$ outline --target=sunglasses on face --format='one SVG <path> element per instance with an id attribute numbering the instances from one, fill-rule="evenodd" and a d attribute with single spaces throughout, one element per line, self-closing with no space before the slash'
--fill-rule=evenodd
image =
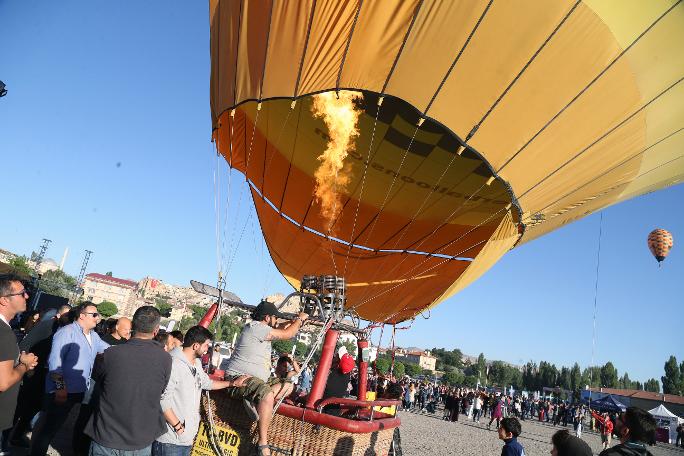
<path id="1" fill-rule="evenodd" d="M 24 296 L 27 297 L 29 296 L 27 291 L 26 289 L 22 289 L 21 291 L 14 293 L 2 296 L 3 297 Z"/>
<path id="2" fill-rule="evenodd" d="M 100 313 L 98 312 L 81 312 L 84 314 L 90 315 L 94 318 L 98 318 L 100 315 Z"/>

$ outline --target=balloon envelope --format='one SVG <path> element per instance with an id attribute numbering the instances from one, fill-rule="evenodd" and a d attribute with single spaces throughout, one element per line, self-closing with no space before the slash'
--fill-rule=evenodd
<path id="1" fill-rule="evenodd" d="M 285 278 L 296 288 L 304 274 L 338 274 L 348 279 L 348 303 L 364 319 L 395 322 L 410 318 L 463 289 L 492 266 L 508 250 L 612 204 L 679 182 L 684 174 L 684 4 L 669 1 L 631 2 L 582 1 L 512 2 L 414 0 L 401 2 L 309 0 L 284 2 L 211 0 L 211 109 L 216 146 L 230 164 L 246 175 L 271 257 Z M 362 94 L 357 103 L 359 136 L 345 162 L 350 182 L 339 189 L 341 207 L 333 221 L 327 220 L 315 195 L 317 160 L 331 138 L 325 122 L 311 112 L 312 99 L 318 92 L 352 90 Z"/>

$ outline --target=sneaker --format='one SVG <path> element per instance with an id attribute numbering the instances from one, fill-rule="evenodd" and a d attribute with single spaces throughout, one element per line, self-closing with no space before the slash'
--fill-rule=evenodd
<path id="1" fill-rule="evenodd" d="M 252 421 L 256 421 L 260 418 L 259 417 L 258 413 L 254 405 L 249 400 L 245 399 L 243 399 L 243 405 L 247 414 L 250 418 Z"/>

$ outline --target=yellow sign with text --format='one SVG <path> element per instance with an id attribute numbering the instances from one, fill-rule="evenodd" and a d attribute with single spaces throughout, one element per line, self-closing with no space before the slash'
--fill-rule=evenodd
<path id="1" fill-rule="evenodd" d="M 237 456 L 240 442 L 240 437 L 236 432 L 229 428 L 221 426 L 214 425 L 213 440 L 221 449 L 224 456 Z M 212 443 L 212 438 L 210 429 L 203 421 L 200 425 L 199 430 L 192 449 L 191 456 L 217 456 Z"/>

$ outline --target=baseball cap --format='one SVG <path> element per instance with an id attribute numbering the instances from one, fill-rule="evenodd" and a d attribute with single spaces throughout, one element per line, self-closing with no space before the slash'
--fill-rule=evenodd
<path id="1" fill-rule="evenodd" d="M 355 365 L 355 361 L 354 360 L 348 353 L 345 353 L 341 356 L 339 364 L 339 368 L 342 374 L 346 374 L 352 371 Z"/>
<path id="2" fill-rule="evenodd" d="M 279 312 L 276 306 L 272 303 L 268 301 L 262 300 L 257 306 L 253 312 L 252 317 L 254 320 L 259 321 L 263 320 L 267 316 L 274 316 L 278 318 L 284 318 L 283 314 Z"/>

